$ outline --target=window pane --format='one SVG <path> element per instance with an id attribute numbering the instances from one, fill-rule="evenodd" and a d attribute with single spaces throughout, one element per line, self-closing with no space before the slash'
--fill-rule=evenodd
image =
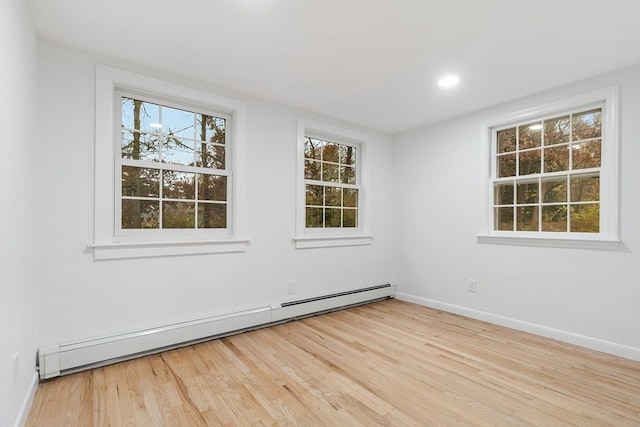
<path id="1" fill-rule="evenodd" d="M 510 154 L 508 155 L 502 155 L 497 157 L 497 163 L 498 177 L 507 177 L 516 175 L 516 154 Z"/>
<path id="2" fill-rule="evenodd" d="M 573 115 L 573 140 L 576 141 L 584 139 L 601 137 L 602 125 L 602 116 L 601 109 L 594 110 Z"/>
<path id="3" fill-rule="evenodd" d="M 195 114 L 191 112 L 164 106 L 162 108 L 162 132 L 167 135 L 177 136 L 183 138 L 195 139 Z"/>
<path id="4" fill-rule="evenodd" d="M 324 187 L 315 185 L 306 185 L 306 205 L 311 206 L 323 206 L 323 193 Z"/>
<path id="5" fill-rule="evenodd" d="M 530 148 L 539 147 L 541 144 L 542 126 L 540 122 L 535 122 L 537 123 L 532 123 L 519 127 L 519 149 L 521 150 Z"/>
<path id="6" fill-rule="evenodd" d="M 139 121 L 140 115 L 139 110 L 134 113 L 134 108 L 139 108 L 141 101 L 134 101 L 133 99 L 126 97 L 121 97 L 121 127 L 124 128 L 135 129 L 134 120 L 135 116 Z M 139 130 L 139 124 L 138 127 Z"/>
<path id="7" fill-rule="evenodd" d="M 321 160 L 321 156 L 322 142 L 319 140 L 307 137 L 305 139 L 305 158 Z"/>
<path id="8" fill-rule="evenodd" d="M 517 199 L 516 204 L 523 204 L 538 203 L 538 194 L 539 194 L 537 181 L 530 183 L 517 184 Z"/>
<path id="9" fill-rule="evenodd" d="M 221 144 L 225 144 L 226 128 L 226 121 L 225 119 L 212 116 L 196 114 L 196 139 L 203 141 L 211 142 Z"/>
<path id="10" fill-rule="evenodd" d="M 156 132 L 160 123 L 159 113 L 160 109 L 159 105 L 129 98 L 123 97 L 122 100 L 122 127 L 150 132 Z"/>
<path id="11" fill-rule="evenodd" d="M 340 169 L 340 182 L 347 184 L 356 184 L 355 168 L 350 166 L 341 166 Z"/>
<path id="12" fill-rule="evenodd" d="M 342 189 L 338 187 L 325 187 L 325 206 L 342 206 Z"/>
<path id="13" fill-rule="evenodd" d="M 357 227 L 357 209 L 343 209 L 342 213 L 343 215 L 343 227 Z"/>
<path id="14" fill-rule="evenodd" d="M 336 164 L 329 164 L 322 162 L 322 180 L 329 182 L 338 182 L 339 166 Z"/>
<path id="15" fill-rule="evenodd" d="M 358 205 L 358 190 L 356 189 L 343 189 L 343 206 L 348 207 L 357 207 Z"/>
<path id="16" fill-rule="evenodd" d="M 339 160 L 341 164 L 346 165 L 350 165 L 355 166 L 356 160 L 356 147 L 341 145 L 339 153 Z"/>
<path id="17" fill-rule="evenodd" d="M 159 161 L 159 138 L 157 134 L 141 133 L 142 132 L 123 130 L 121 134 L 121 157 L 127 159 L 150 161 Z"/>
<path id="18" fill-rule="evenodd" d="M 227 177 L 223 176 L 203 174 L 198 174 L 198 200 L 223 201 L 227 201 Z"/>
<path id="19" fill-rule="evenodd" d="M 164 162 L 174 164 L 178 164 L 190 166 L 194 166 L 194 145 L 193 141 L 188 141 L 173 137 L 167 137 L 163 140 L 162 161 Z"/>
<path id="20" fill-rule="evenodd" d="M 198 144 L 200 149 L 196 152 L 196 166 L 217 169 L 225 169 L 225 146 L 218 146 L 210 144 L 201 143 Z"/>
<path id="21" fill-rule="evenodd" d="M 307 207 L 306 210 L 306 228 L 323 228 L 323 208 Z"/>
<path id="22" fill-rule="evenodd" d="M 330 143 L 326 142 L 324 146 L 323 151 L 323 161 L 328 162 L 338 163 L 339 159 L 339 150 L 340 144 Z"/>
<path id="23" fill-rule="evenodd" d="M 542 199 L 543 203 L 567 202 L 567 188 L 566 177 L 561 178 L 546 178 L 542 180 Z"/>
<path id="24" fill-rule="evenodd" d="M 159 197 L 160 183 L 160 170 L 157 169 L 141 168 L 126 166 L 122 166 L 122 196 L 143 197 Z"/>
<path id="25" fill-rule="evenodd" d="M 527 206 L 525 207 L 518 207 L 516 213 L 517 231 L 538 231 L 538 206 Z"/>
<path id="26" fill-rule="evenodd" d="M 187 173 L 168 170 L 163 170 L 163 198 L 184 199 L 195 199 L 195 173 Z"/>
<path id="27" fill-rule="evenodd" d="M 340 187 L 337 183 L 355 186 L 357 182 L 357 173 L 356 169 L 357 157 L 357 147 L 305 136 L 304 142 L 305 184 L 305 215 L 307 228 L 326 228 L 357 227 L 358 189 Z M 314 185 L 309 182 L 311 180 L 323 181 L 324 185 Z"/>
<path id="28" fill-rule="evenodd" d="M 573 169 L 580 169 L 601 167 L 601 140 L 596 140 L 594 141 L 586 142 L 572 145 Z"/>
<path id="29" fill-rule="evenodd" d="M 191 202 L 173 202 L 165 201 L 163 204 L 163 213 L 162 228 L 195 228 L 195 203 Z"/>
<path id="30" fill-rule="evenodd" d="M 494 157 L 492 178 L 494 230 L 527 231 L 557 233 L 585 232 L 590 233 L 599 232 L 600 208 L 600 170 L 602 166 L 603 134 L 602 130 L 603 108 L 592 107 L 587 111 L 569 113 L 527 123 L 513 124 L 511 128 L 495 131 L 496 145 Z"/>
<path id="31" fill-rule="evenodd" d="M 122 206 L 121 229 L 155 229 L 159 228 L 159 201 L 145 200 L 140 200 L 122 199 Z"/>
<path id="32" fill-rule="evenodd" d="M 599 232 L 599 204 L 585 204 L 583 205 L 573 205 L 569 208 L 571 213 L 570 220 L 570 228 L 572 232 L 580 232 L 595 233 Z"/>
<path id="33" fill-rule="evenodd" d="M 516 128 L 512 128 L 497 132 L 497 153 L 511 152 L 515 151 L 516 145 Z"/>
<path id="34" fill-rule="evenodd" d="M 569 167 L 569 149 L 567 145 L 563 146 L 544 149 L 544 172 L 568 171 Z"/>
<path id="35" fill-rule="evenodd" d="M 316 161 L 309 160 L 305 160 L 305 179 L 309 179 L 321 181 L 321 163 Z"/>
<path id="36" fill-rule="evenodd" d="M 570 130 L 570 121 L 569 116 L 568 116 L 546 120 L 544 124 L 544 144 L 545 146 L 569 142 Z"/>
<path id="37" fill-rule="evenodd" d="M 325 208 L 325 227 L 341 227 L 342 220 L 341 219 L 341 214 L 342 210 L 338 208 Z"/>
<path id="38" fill-rule="evenodd" d="M 226 228 L 226 204 L 200 203 L 198 205 L 198 228 Z"/>
<path id="39" fill-rule="evenodd" d="M 540 173 L 541 169 L 541 150 L 537 149 L 537 150 L 526 151 L 519 154 L 519 175 L 527 175 L 531 174 Z"/>
<path id="40" fill-rule="evenodd" d="M 499 205 L 505 205 L 514 203 L 514 184 L 495 184 L 494 189 L 494 204 Z"/>
<path id="41" fill-rule="evenodd" d="M 589 176 L 585 177 L 577 176 L 570 176 L 571 190 L 571 202 L 594 201 L 600 201 L 599 192 L 599 176 Z"/>
<path id="42" fill-rule="evenodd" d="M 542 231 L 555 232 L 567 232 L 567 209 L 566 205 L 551 205 L 551 206 L 542 206 Z"/>
<path id="43" fill-rule="evenodd" d="M 502 207 L 500 208 L 495 208 L 494 210 L 495 222 L 494 226 L 496 230 L 500 230 L 513 231 L 513 217 L 514 209 L 511 207 Z"/>

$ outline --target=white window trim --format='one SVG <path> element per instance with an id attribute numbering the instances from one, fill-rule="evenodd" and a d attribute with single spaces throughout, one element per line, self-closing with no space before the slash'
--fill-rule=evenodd
<path id="1" fill-rule="evenodd" d="M 142 75 L 98 64 L 96 68 L 96 92 L 94 212 L 94 241 L 88 245 L 94 252 L 95 260 L 108 259 L 182 255 L 228 252 L 243 252 L 250 241 L 246 236 L 246 187 L 244 169 L 246 153 L 246 103 L 241 101 Z M 230 114 L 232 118 L 231 150 L 232 192 L 230 199 L 232 204 L 231 213 L 231 233 L 229 238 L 183 238 L 166 236 L 152 239 L 143 237 L 135 241 L 123 241 L 115 235 L 115 143 L 116 139 L 114 121 L 116 109 L 114 94 L 117 88 L 152 93 L 187 103 L 207 105 Z"/>
<path id="2" fill-rule="evenodd" d="M 619 237 L 619 141 L 618 137 L 619 121 L 619 87 L 615 86 L 594 91 L 555 102 L 490 119 L 482 124 L 481 158 L 486 159 L 483 163 L 482 197 L 483 205 L 480 220 L 480 231 L 477 236 L 477 243 L 593 249 L 618 249 L 621 243 Z M 492 129 L 536 119 L 542 116 L 547 116 L 590 105 L 604 101 L 603 114 L 602 147 L 600 182 L 601 189 L 600 210 L 601 218 L 600 233 L 582 233 L 522 232 L 500 231 L 493 230 L 493 211 L 491 191 L 488 184 L 491 177 L 491 164 L 493 155 L 492 146 Z"/>
<path id="3" fill-rule="evenodd" d="M 367 134 L 320 122 L 303 118 L 298 118 L 297 126 L 296 187 L 296 230 L 293 238 L 297 249 L 369 245 L 373 239 L 370 227 L 371 206 L 370 189 L 370 174 L 369 159 L 371 138 Z M 322 229 L 305 229 L 305 207 L 306 201 L 304 171 L 304 154 L 305 138 L 307 134 L 332 140 L 358 144 L 359 160 L 356 166 L 359 179 L 359 218 L 358 227 L 354 229 L 338 229 L 334 228 Z"/>

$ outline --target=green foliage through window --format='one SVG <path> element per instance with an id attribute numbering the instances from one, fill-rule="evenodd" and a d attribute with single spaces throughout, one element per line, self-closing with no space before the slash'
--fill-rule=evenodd
<path id="1" fill-rule="evenodd" d="M 305 228 L 353 228 L 358 227 L 358 210 L 359 190 L 357 179 L 357 147 L 305 136 L 304 159 L 304 171 L 306 200 L 305 205 L 306 212 L 305 219 Z"/>
<path id="2" fill-rule="evenodd" d="M 122 229 L 172 229 L 227 228 L 227 197 L 228 179 L 226 148 L 227 119 L 125 96 L 121 96 L 120 148 L 121 198 L 120 222 Z"/>
<path id="3" fill-rule="evenodd" d="M 600 229 L 600 176 L 602 141 L 602 108 L 598 108 L 520 124 L 495 131 L 495 166 L 493 180 L 494 231 L 524 231 L 598 233 Z"/>

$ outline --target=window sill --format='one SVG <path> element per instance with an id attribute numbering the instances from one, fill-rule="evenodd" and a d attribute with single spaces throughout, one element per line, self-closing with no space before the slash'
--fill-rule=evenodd
<path id="1" fill-rule="evenodd" d="M 184 241 L 144 242 L 104 243 L 97 243 L 88 245 L 88 247 L 93 249 L 95 260 L 100 260 L 153 257 L 221 253 L 244 252 L 249 244 L 249 239 L 229 239 L 227 240 Z"/>
<path id="2" fill-rule="evenodd" d="M 539 237 L 504 236 L 486 235 L 477 235 L 477 242 L 483 244 L 492 244 L 522 246 L 555 247 L 560 248 L 589 249 L 617 250 L 622 246 L 619 240 L 591 239 L 573 239 L 569 238 Z"/>
<path id="3" fill-rule="evenodd" d="M 320 248 L 348 246 L 358 246 L 369 245 L 373 239 L 373 236 L 368 235 L 334 236 L 294 237 L 293 239 L 296 245 L 296 249 Z"/>

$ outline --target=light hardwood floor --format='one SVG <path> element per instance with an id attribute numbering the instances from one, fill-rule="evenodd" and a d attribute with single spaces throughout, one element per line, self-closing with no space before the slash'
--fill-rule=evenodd
<path id="1" fill-rule="evenodd" d="M 27 426 L 256 426 L 279 425 L 318 426 L 367 426 L 384 425 L 407 426 L 640 426 L 640 363 L 400 301 L 388 300 L 246 333 L 51 380 L 40 384 L 28 419 Z"/>

